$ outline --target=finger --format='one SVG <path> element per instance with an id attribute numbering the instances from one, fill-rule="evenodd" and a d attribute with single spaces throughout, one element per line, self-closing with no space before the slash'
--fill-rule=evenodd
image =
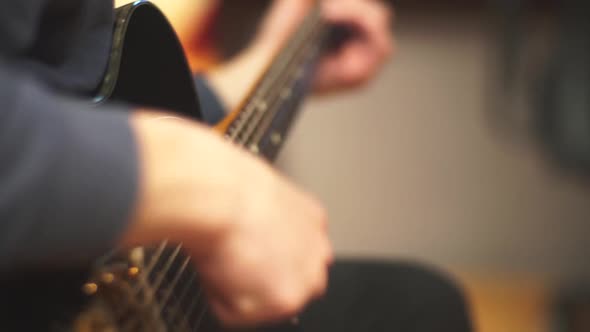
<path id="1" fill-rule="evenodd" d="M 390 30 L 391 26 L 391 12 L 385 5 L 377 1 L 340 0 L 331 0 L 325 2 L 323 8 L 326 19 L 334 23 L 347 24 L 356 28 L 363 38 L 367 45 L 375 49 L 381 54 L 385 56 L 392 52 L 393 46 Z"/>
<path id="2" fill-rule="evenodd" d="M 325 59 L 322 62 L 317 73 L 317 77 L 316 88 L 320 90 L 335 85 L 344 88 L 353 88 L 364 83 L 375 75 L 378 68 L 379 67 L 375 64 L 379 62 L 377 54 L 364 46 L 357 43 L 351 43 L 338 54 Z"/>

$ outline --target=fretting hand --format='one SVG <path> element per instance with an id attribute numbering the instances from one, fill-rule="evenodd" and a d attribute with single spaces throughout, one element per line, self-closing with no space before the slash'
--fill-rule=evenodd
<path id="1" fill-rule="evenodd" d="M 360 86 L 366 83 L 377 74 L 379 70 L 393 52 L 393 38 L 390 27 L 392 11 L 379 0 L 321 0 L 323 14 L 329 22 L 350 26 L 354 32 L 354 38 L 350 39 L 335 53 L 324 57 L 316 73 L 314 84 L 314 92 L 318 94 L 337 92 Z M 212 84 L 228 110 L 233 110 L 242 100 L 272 58 L 294 32 L 314 4 L 315 0 L 274 0 L 252 43 L 234 59 L 223 64 L 207 74 Z"/>
<path id="2" fill-rule="evenodd" d="M 374 77 L 383 64 L 391 56 L 393 49 L 393 39 L 391 31 L 391 24 L 392 12 L 383 2 L 376 0 L 321 0 L 322 12 L 328 21 L 335 24 L 343 24 L 353 29 L 354 37 L 347 41 L 339 51 L 324 58 L 320 65 L 315 78 L 315 92 L 320 93 L 338 91 L 362 85 Z M 315 1 L 311 0 L 275 0 L 259 31 L 254 43 L 257 47 L 275 50 L 279 48 L 295 30 Z"/>

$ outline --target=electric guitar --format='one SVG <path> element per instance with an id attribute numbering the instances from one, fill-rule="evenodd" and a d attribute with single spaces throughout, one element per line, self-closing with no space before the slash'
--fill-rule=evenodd
<path id="1" fill-rule="evenodd" d="M 66 272 L 62 269 L 40 273 L 21 274 L 1 290 L 2 302 L 8 305 L 0 310 L 0 322 L 3 331 L 68 331 L 87 332 L 218 331 L 219 326 L 209 308 L 198 282 L 199 276 L 181 246 L 169 243 L 164 240 L 157 246 L 136 248 L 126 252 L 114 250 L 89 266 Z M 95 103 L 121 102 L 169 110 L 181 116 L 198 120 L 200 116 L 199 100 L 183 49 L 173 29 L 161 11 L 149 2 L 139 1 L 117 8 L 110 59 L 103 81 L 94 98 Z M 311 11 L 291 38 L 274 58 L 241 105 L 223 120 L 216 128 L 225 138 L 270 161 L 274 160 L 287 136 L 298 109 L 308 91 L 315 64 L 332 39 L 332 29 L 322 19 L 318 7 Z"/>

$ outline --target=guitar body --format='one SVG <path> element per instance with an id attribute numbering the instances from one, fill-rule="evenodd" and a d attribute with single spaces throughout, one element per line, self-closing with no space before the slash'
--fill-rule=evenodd
<path id="1" fill-rule="evenodd" d="M 116 18 L 114 30 L 112 50 L 107 70 L 102 84 L 97 93 L 96 102 L 115 101 L 174 111 L 187 117 L 195 119 L 200 119 L 199 103 L 195 88 L 192 74 L 184 54 L 182 46 L 173 28 L 161 11 L 148 2 L 140 2 L 119 7 L 116 11 Z"/>

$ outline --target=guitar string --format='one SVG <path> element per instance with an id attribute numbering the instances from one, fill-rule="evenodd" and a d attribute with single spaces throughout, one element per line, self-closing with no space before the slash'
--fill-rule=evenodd
<path id="1" fill-rule="evenodd" d="M 186 257 L 183 262 L 181 266 L 171 282 L 167 291 L 163 298 L 160 302 L 156 309 L 154 316 L 163 317 L 163 312 L 175 289 L 177 284 L 183 275 L 190 261 L 190 257 Z M 179 302 L 179 300 L 176 301 Z"/>
<path id="2" fill-rule="evenodd" d="M 177 246 L 173 255 L 174 256 L 163 270 L 160 277 L 156 287 L 155 288 L 154 293 L 157 292 L 163 279 L 165 274 L 169 272 L 172 263 L 175 257 L 176 257 L 182 246 Z M 143 272 L 151 273 L 157 264 L 163 253 L 163 250 L 158 250 L 158 252 L 152 259 L 149 267 Z M 199 322 L 201 321 L 206 310 L 206 307 L 199 315 L 198 319 L 196 328 L 198 328 L 200 324 Z M 177 274 L 174 278 L 176 280 L 180 279 L 185 269 L 183 268 Z M 199 294 L 194 298 L 195 302 L 198 302 L 201 293 L 201 289 L 199 287 Z M 144 289 L 143 285 L 134 289 L 134 295 L 136 295 L 143 286 Z M 175 284 L 169 291 L 171 295 L 175 288 Z M 268 89 L 264 89 L 260 94 L 269 92 Z M 194 307 L 194 302 L 190 307 L 189 313 Z M 166 242 L 160 245 L 160 249 L 164 247 Z M 265 79 L 266 82 L 271 82 L 269 79 Z M 162 307 L 163 307 L 168 300 L 167 298 Z M 291 54 L 292 58 L 297 54 Z M 164 308 L 160 308 L 160 315 L 162 310 Z M 271 87 L 275 87 L 278 85 L 273 85 Z M 189 260 L 187 258 L 186 262 L 187 264 Z M 276 80 L 280 79 L 277 76 Z M 284 84 L 289 82 L 284 82 Z M 315 22 L 316 24 L 319 22 Z"/>
<path id="3" fill-rule="evenodd" d="M 300 78 L 296 71 L 295 74 L 291 73 L 292 77 L 288 77 L 289 82 L 287 82 L 287 86 L 283 86 L 278 95 L 274 96 L 274 100 L 271 107 L 269 107 L 269 111 L 261 117 L 257 126 L 250 136 L 247 138 L 249 143 L 257 146 L 261 142 L 271 125 L 276 116 L 280 112 L 281 101 L 288 100 L 291 96 L 287 95 L 283 97 L 283 92 L 286 89 L 291 89 L 294 83 Z M 303 58 L 302 62 L 295 65 L 300 68 L 312 62 L 313 58 L 316 56 L 319 49 L 317 45 L 313 44 L 310 49 L 308 49 Z M 323 25 L 319 26 L 314 40 L 321 40 L 324 32 Z"/>
<path id="4" fill-rule="evenodd" d="M 138 296 L 141 290 L 148 292 L 148 297 L 143 302 L 149 302 L 154 303 L 154 299 L 156 299 L 158 292 L 163 289 L 162 283 L 166 277 L 166 273 L 160 273 L 160 275 L 156 277 L 156 281 L 153 286 L 149 286 L 146 277 L 152 272 L 148 270 L 147 273 L 143 271 L 142 279 L 143 283 L 139 283 L 134 290 L 134 297 Z M 186 257 L 180 268 L 172 278 L 173 280 L 166 296 L 166 302 L 168 301 L 168 297 L 172 295 L 177 286 L 177 282 L 181 279 L 187 266 L 190 261 L 190 257 Z M 178 245 L 168 258 L 163 269 L 169 272 L 172 265 L 180 253 L 183 245 Z M 127 322 L 121 330 L 126 331 L 135 325 L 137 319 Z M 157 314 L 155 311 L 152 316 L 162 316 L 162 310 L 158 305 Z M 152 267 L 158 266 L 158 262 L 154 262 L 156 259 L 152 259 Z M 162 256 L 158 255 L 157 260 Z"/>
<path id="5" fill-rule="evenodd" d="M 238 124 L 232 124 L 228 131 L 228 137 L 241 145 L 239 135 L 243 134 L 242 130 L 250 123 L 252 119 L 264 106 L 260 102 L 269 91 L 269 89 L 273 89 L 273 83 L 277 80 L 276 76 L 282 73 L 283 63 L 286 60 L 291 60 L 295 54 L 300 48 L 305 41 L 304 39 L 308 36 L 308 30 L 313 26 L 317 13 L 313 12 L 305 21 L 306 21 L 286 48 L 278 57 L 278 61 L 272 65 L 260 83 L 254 94 L 250 97 L 242 114 L 237 120 Z"/>
<path id="6" fill-rule="evenodd" d="M 156 253 L 150 257 L 150 262 L 144 270 L 140 270 L 138 277 L 138 282 L 133 286 L 129 292 L 131 293 L 131 298 L 135 299 L 137 303 L 144 302 L 139 300 L 139 295 L 142 290 L 146 293 L 151 293 L 155 294 L 157 290 L 155 290 L 151 287 L 148 279 L 150 275 L 158 264 L 167 246 L 168 242 L 169 241 L 165 240 L 157 247 Z M 128 301 L 125 305 L 120 307 L 117 315 L 121 319 L 126 309 L 127 310 L 134 304 Z M 180 245 L 175 248 L 173 255 L 177 255 L 178 251 L 179 251 L 181 247 Z M 123 326 L 123 330 L 127 330 L 126 326 L 132 323 L 132 321 L 129 321 Z"/>
<path id="7" fill-rule="evenodd" d="M 285 68 L 292 68 L 292 62 L 299 58 L 297 55 L 305 46 L 309 44 L 309 37 L 313 32 L 317 22 L 312 21 L 305 31 L 305 38 L 301 39 L 298 44 L 294 46 L 293 51 L 290 57 L 284 59 L 278 66 L 273 68 L 271 78 L 264 82 L 267 86 L 263 89 L 255 96 L 254 101 L 256 106 L 249 119 L 244 131 L 240 132 L 238 144 L 244 146 L 248 142 L 248 138 L 252 135 L 253 131 L 259 126 L 260 121 L 269 110 L 269 103 L 271 100 L 270 96 L 272 96 L 280 91 L 277 86 L 277 82 L 283 81 L 283 76 L 289 74 L 291 70 L 285 70 Z M 249 148 L 257 148 L 252 146 Z"/>
<path id="8" fill-rule="evenodd" d="M 189 262 L 190 262 L 190 257 L 186 257 L 188 258 L 185 258 L 180 268 L 180 271 L 176 274 L 174 278 L 168 287 L 170 287 L 161 301 L 159 310 L 161 313 L 164 309 L 164 307 L 170 299 L 176 286 L 187 267 Z"/>
<path id="9" fill-rule="evenodd" d="M 124 318 L 123 316 L 126 310 L 133 306 L 134 304 L 138 305 L 141 301 L 138 299 L 139 295 L 142 290 L 146 292 L 151 289 L 149 281 L 147 279 L 152 272 L 158 264 L 167 246 L 168 242 L 169 241 L 165 240 L 160 243 L 155 252 L 150 258 L 150 262 L 145 269 L 141 270 L 138 276 L 138 282 L 128 291 L 130 300 L 123 305 L 118 308 L 114 314 L 120 319 Z M 180 244 L 176 249 L 175 247 L 175 252 L 181 248 Z M 136 301 L 131 301 L 132 298 Z"/>
<path id="10" fill-rule="evenodd" d="M 275 80 L 274 76 L 281 71 L 275 68 L 282 68 L 282 60 L 292 58 L 291 53 L 294 53 L 300 44 L 300 39 L 305 38 L 306 30 L 310 24 L 306 21 L 312 20 L 312 14 L 310 17 L 306 19 L 302 29 L 300 28 L 293 39 L 286 48 L 286 49 L 280 52 L 277 63 L 273 64 L 266 73 L 256 89 L 256 93 L 250 96 L 248 103 L 239 119 L 237 124 L 233 124 L 228 134 L 229 138 L 235 141 L 241 131 L 250 121 L 253 115 L 261 105 L 257 101 L 257 95 L 263 94 L 267 93 L 268 89 L 272 88 L 272 84 Z"/>
<path id="11" fill-rule="evenodd" d="M 179 307 L 182 303 L 190 288 L 196 284 L 194 281 L 197 276 L 196 270 L 192 272 L 191 276 L 185 284 L 182 289 L 179 293 L 181 295 L 177 299 L 174 308 L 171 312 L 170 317 L 172 320 L 171 325 L 176 326 L 177 330 L 181 331 L 182 329 L 178 324 L 182 324 L 188 328 L 189 328 L 187 318 L 180 312 Z M 197 290 L 197 298 L 201 290 L 200 286 Z M 182 321 L 178 322 L 177 316 L 180 320 Z"/>
<path id="12" fill-rule="evenodd" d="M 178 281 L 180 280 L 184 273 L 190 261 L 190 257 L 184 258 L 184 260 L 179 270 L 174 276 L 170 286 L 165 297 L 159 304 L 155 310 L 152 316 L 155 318 L 156 317 L 163 319 L 164 315 L 163 314 L 166 304 L 176 289 Z M 193 272 L 187 283 L 184 284 L 183 289 L 181 297 L 176 300 L 177 303 L 171 306 L 176 307 L 180 303 L 181 303 L 187 293 L 188 289 L 194 283 L 192 283 L 197 275 L 197 273 Z M 121 331 L 131 331 L 131 329 L 137 322 L 141 318 L 137 317 L 137 318 L 125 324 L 121 329 Z M 176 316 L 178 315 L 178 309 L 175 309 L 173 315 Z M 153 293 L 155 294 L 160 290 L 154 290 Z M 171 324 L 174 324 L 175 317 L 172 317 L 173 321 Z M 197 294 L 197 298 L 200 296 Z M 197 291 L 200 292 L 200 289 Z"/>
<path id="13" fill-rule="evenodd" d="M 248 130 L 241 135 L 241 139 L 240 144 L 247 146 L 252 136 L 256 134 L 261 123 L 268 113 L 274 113 L 273 108 L 280 99 L 284 92 L 292 93 L 291 88 L 293 87 L 289 83 L 296 82 L 292 79 L 297 77 L 293 77 L 302 67 L 305 63 L 305 58 L 310 47 L 316 39 L 318 30 L 322 26 L 318 21 L 310 31 L 309 37 L 306 41 L 305 48 L 300 48 L 298 54 L 292 57 L 285 67 L 287 67 L 287 71 L 283 68 L 281 75 L 276 80 L 283 83 L 273 82 L 273 86 L 274 88 L 267 92 L 265 96 L 260 97 L 266 106 L 264 110 L 255 113 L 255 118 L 252 125 L 246 128 Z"/>

